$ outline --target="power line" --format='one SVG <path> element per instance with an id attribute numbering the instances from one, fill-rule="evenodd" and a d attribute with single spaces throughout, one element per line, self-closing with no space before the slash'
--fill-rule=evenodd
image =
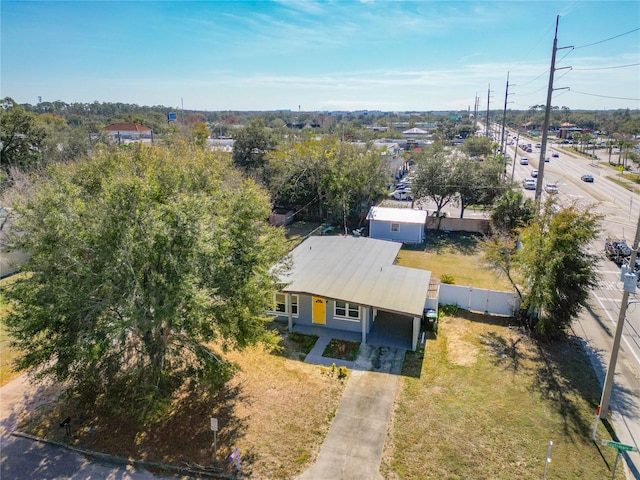
<path id="1" fill-rule="evenodd" d="M 640 98 L 634 98 L 620 97 L 601 95 L 582 92 L 574 90 L 570 90 L 571 92 L 585 95 L 590 96 L 605 98 L 622 100 L 639 101 L 640 101 Z"/>
<path id="2" fill-rule="evenodd" d="M 605 67 L 591 68 L 573 68 L 573 70 L 585 71 L 602 70 L 613 69 L 631 67 L 640 65 L 640 63 L 635 63 L 631 64 L 621 65 Z"/>
<path id="3" fill-rule="evenodd" d="M 609 38 L 596 42 L 589 44 L 576 47 L 575 48 L 577 49 L 584 48 L 602 43 L 615 39 L 634 32 L 640 30 L 640 27 L 629 31 Z"/>

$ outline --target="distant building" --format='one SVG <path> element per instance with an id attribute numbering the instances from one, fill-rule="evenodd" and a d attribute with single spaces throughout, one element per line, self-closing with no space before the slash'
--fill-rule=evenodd
<path id="1" fill-rule="evenodd" d="M 153 137 L 152 136 L 152 129 L 143 125 L 135 123 L 114 123 L 103 128 L 103 130 L 111 135 L 116 141 L 129 140 L 139 140 Z"/>

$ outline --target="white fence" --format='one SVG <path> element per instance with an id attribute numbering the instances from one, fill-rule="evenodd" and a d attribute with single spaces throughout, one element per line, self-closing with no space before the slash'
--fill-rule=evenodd
<path id="1" fill-rule="evenodd" d="M 468 286 L 461 286 L 441 283 L 439 293 L 439 304 L 446 305 L 458 305 L 459 308 L 491 315 L 497 315 L 512 316 L 514 312 L 519 306 L 519 301 L 516 293 L 475 288 Z"/>

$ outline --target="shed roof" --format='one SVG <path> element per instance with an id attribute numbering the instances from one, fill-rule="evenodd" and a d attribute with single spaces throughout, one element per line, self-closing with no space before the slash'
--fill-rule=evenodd
<path id="1" fill-rule="evenodd" d="M 415 316 L 422 315 L 432 272 L 400 266 L 393 264 L 401 246 L 399 243 L 363 237 L 335 236 L 315 236 L 307 239 L 292 251 L 292 267 L 290 271 L 282 275 L 280 279 L 285 285 L 282 292 L 314 295 L 369 306 L 397 313 Z"/>
<path id="2" fill-rule="evenodd" d="M 395 222 L 409 224 L 425 224 L 427 215 L 427 211 L 407 208 L 396 208 L 373 206 L 367 214 L 367 220 L 373 220 Z"/>

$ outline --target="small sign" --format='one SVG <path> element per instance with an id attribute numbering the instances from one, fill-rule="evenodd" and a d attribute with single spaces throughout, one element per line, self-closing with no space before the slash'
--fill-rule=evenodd
<path id="1" fill-rule="evenodd" d="M 211 417 L 210 420 L 211 430 L 215 432 L 219 431 L 218 430 L 218 420 L 217 418 Z"/>
<path id="2" fill-rule="evenodd" d="M 618 442 L 605 440 L 602 440 L 601 443 L 604 446 L 615 448 L 620 451 L 627 451 L 636 452 L 639 450 L 635 447 L 630 445 L 623 444 Z"/>

